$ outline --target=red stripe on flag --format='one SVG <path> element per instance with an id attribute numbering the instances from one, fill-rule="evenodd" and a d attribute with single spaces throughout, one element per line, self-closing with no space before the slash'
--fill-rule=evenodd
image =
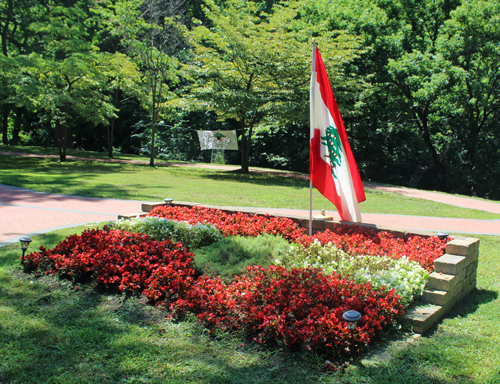
<path id="1" fill-rule="evenodd" d="M 349 166 L 350 171 L 354 188 L 358 202 L 366 201 L 364 190 L 357 165 L 351 150 L 347 137 L 346 130 L 330 85 L 326 70 L 318 48 L 316 48 L 316 66 L 317 80 L 320 86 L 320 91 L 322 99 L 330 112 L 333 118 L 342 143 Z M 329 200 L 333 202 L 330 198 Z"/>

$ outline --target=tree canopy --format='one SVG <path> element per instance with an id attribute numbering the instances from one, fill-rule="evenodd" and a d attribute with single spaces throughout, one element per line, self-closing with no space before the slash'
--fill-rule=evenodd
<path id="1" fill-rule="evenodd" d="M 149 155 L 152 166 L 156 156 L 193 161 L 207 160 L 198 146 L 194 129 L 237 129 L 240 137 L 238 158 L 228 156 L 229 161 L 240 164 L 245 172 L 250 164 L 304 171 L 308 170 L 308 101 L 312 38 L 319 44 L 361 174 L 363 179 L 496 198 L 500 198 L 500 45 L 500 3 L 492 0 L 349 0 L 278 1 L 196 0 L 0 0 L 0 112 L 2 116 L 2 143 L 14 142 L 60 146 L 63 161 L 66 146 L 79 145 L 85 149 L 106 150 L 111 157 L 115 148 Z"/>

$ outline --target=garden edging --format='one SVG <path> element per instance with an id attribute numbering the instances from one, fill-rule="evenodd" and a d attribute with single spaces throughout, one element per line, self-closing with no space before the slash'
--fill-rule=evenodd
<path id="1" fill-rule="evenodd" d="M 464 237 L 455 237 L 446 245 L 446 253 L 434 261 L 434 271 L 430 276 L 420 301 L 429 305 L 409 309 L 405 316 L 404 322 L 411 325 L 413 332 L 421 334 L 426 332 L 433 325 L 440 320 L 470 293 L 476 288 L 479 251 L 479 239 Z M 127 219 L 146 216 L 155 207 L 166 205 L 172 205 L 190 208 L 194 206 L 217 209 L 229 214 L 240 212 L 251 215 L 258 214 L 263 215 L 267 213 L 258 209 L 246 208 L 221 207 L 203 204 L 182 202 L 169 202 L 150 202 L 142 204 L 142 212 L 119 215 L 118 218 Z M 405 240 L 413 236 L 420 236 L 427 237 L 437 235 L 432 232 L 403 231 L 398 229 L 382 227 L 371 224 L 356 223 L 356 225 L 367 227 L 380 232 L 384 231 L 390 233 L 394 236 Z M 340 222 L 329 220 L 313 220 L 312 227 L 314 233 L 322 232 L 331 228 Z M 309 228 L 309 220 L 298 216 L 285 216 L 304 228 Z M 341 221 L 340 224 L 349 225 L 355 225 L 355 223 Z"/>

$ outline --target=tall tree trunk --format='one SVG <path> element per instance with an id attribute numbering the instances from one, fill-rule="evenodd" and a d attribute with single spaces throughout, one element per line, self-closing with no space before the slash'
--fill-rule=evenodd
<path id="1" fill-rule="evenodd" d="M 152 122 L 152 132 L 151 136 L 150 157 L 150 161 L 149 166 L 154 166 L 155 164 L 155 139 L 157 119 L 156 114 L 156 102 L 155 93 L 153 93 L 153 101 Z"/>
<path id="2" fill-rule="evenodd" d="M 113 158 L 113 135 L 115 119 L 116 118 L 112 117 L 110 123 L 111 124 L 107 127 L 107 131 L 108 151 L 108 156 L 109 158 Z"/>
<path id="3" fill-rule="evenodd" d="M 247 145 L 245 156 L 245 169 L 244 173 L 248 173 L 249 171 L 249 158 L 251 150 L 251 143 L 253 131 L 253 121 L 249 128 L 248 132 L 247 141 L 246 145 Z"/>
<path id="4" fill-rule="evenodd" d="M 440 191 L 448 191 L 448 184 L 446 179 L 447 175 L 447 168 L 442 162 L 437 152 L 435 147 L 432 142 L 428 125 L 428 116 L 426 111 L 416 111 L 414 115 L 418 118 L 417 122 L 422 133 L 422 137 L 428 149 L 431 156 L 433 162 L 437 169 L 440 180 Z"/>
<path id="5" fill-rule="evenodd" d="M 107 129 L 108 149 L 108 156 L 109 158 L 113 158 L 113 143 L 114 131 L 115 117 L 113 116 L 110 121 L 110 124 Z M 114 97 L 114 101 L 113 105 L 117 108 L 118 90 L 119 89 L 115 89 Z"/>
<path id="6" fill-rule="evenodd" d="M 54 130 L 55 136 L 55 140 L 57 144 L 58 149 L 60 158 L 60 162 L 65 162 L 66 160 L 66 140 L 67 142 L 66 135 L 66 128 L 65 124 L 62 124 L 58 121 Z"/>
<path id="7" fill-rule="evenodd" d="M 11 109 L 10 104 L 5 103 L 4 105 L 3 103 L 2 122 L 2 144 L 7 145 L 8 143 L 8 120 L 9 114 Z"/>
<path id="8" fill-rule="evenodd" d="M 66 140 L 64 148 L 64 152 L 66 152 L 66 148 L 70 149 L 74 149 L 72 138 L 72 122 L 71 111 L 71 107 L 69 103 L 66 103 L 65 108 L 65 119 L 64 121 L 66 129 L 65 136 L 66 136 Z"/>
<path id="9" fill-rule="evenodd" d="M 72 144 L 70 129 L 69 118 L 70 120 L 69 111 L 70 107 L 68 102 L 64 107 L 64 120 L 62 123 L 59 119 L 56 124 L 55 133 L 56 140 L 58 147 L 61 162 L 66 162 L 67 158 L 67 153 L 68 143 Z"/>
<path id="10" fill-rule="evenodd" d="M 19 135 L 21 130 L 22 124 L 22 118 L 24 111 L 24 107 L 19 107 L 18 109 L 17 107 L 15 114 L 16 116 L 14 120 L 14 127 L 12 133 L 12 139 L 13 143 L 18 143 L 19 141 Z"/>
<path id="11" fill-rule="evenodd" d="M 243 173 L 248 173 L 249 169 L 248 168 L 248 164 L 246 152 L 247 150 L 247 139 L 245 126 L 246 122 L 244 118 L 240 121 L 241 129 L 241 169 Z"/>

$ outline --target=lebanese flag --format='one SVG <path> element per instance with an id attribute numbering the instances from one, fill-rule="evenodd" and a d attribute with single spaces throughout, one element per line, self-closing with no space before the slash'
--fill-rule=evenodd
<path id="1" fill-rule="evenodd" d="M 312 183 L 318 191 L 335 205 L 343 221 L 361 222 L 361 216 L 358 203 L 366 200 L 362 183 L 357 166 L 348 141 L 346 131 L 331 88 L 326 71 L 318 48 L 314 45 L 313 52 L 312 69 L 310 95 L 310 178 Z"/>

